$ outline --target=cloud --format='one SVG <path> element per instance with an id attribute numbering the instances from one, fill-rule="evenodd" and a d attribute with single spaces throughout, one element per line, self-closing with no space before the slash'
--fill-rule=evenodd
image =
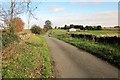
<path id="1" fill-rule="evenodd" d="M 39 20 L 36 20 L 32 18 L 30 21 L 30 25 L 36 24 L 40 26 L 40 27 L 44 27 L 42 26 L 46 23 L 43 23 L 48 19 L 51 21 L 53 25 L 52 24 L 53 28 L 55 26 L 59 26 L 57 27 L 62 26 L 64 26 L 66 23 L 67 25 L 74 24 L 80 24 L 85 26 L 88 25 L 94 25 L 92 26 L 96 25 L 100 25 L 104 27 L 109 27 L 113 26 L 118 25 L 118 11 L 104 11 L 104 12 L 88 13 L 72 13 L 66 14 L 68 13 L 60 15 L 54 15 L 56 14 L 49 16 L 51 17 L 47 17 L 39 18 Z M 24 22 L 26 23 L 25 27 L 27 28 L 27 20 Z"/>
<path id="2" fill-rule="evenodd" d="M 50 7 L 53 12 L 63 12 L 65 9 L 55 5 L 53 5 Z"/>
<path id="3" fill-rule="evenodd" d="M 30 21 L 30 25 L 29 23 L 30 27 L 29 27 L 30 29 L 32 25 L 39 25 L 42 29 L 43 27 L 43 26 L 45 23 L 44 24 L 45 20 L 40 19 L 42 20 L 37 20 L 33 18 L 32 17 L 29 21 Z M 28 20 L 26 19 L 24 19 L 25 24 L 24 27 L 26 30 L 28 28 Z"/>
<path id="4" fill-rule="evenodd" d="M 85 26 L 86 25 L 102 25 L 103 27 L 106 26 L 106 27 L 118 25 L 118 11 L 108 11 L 104 12 L 98 12 L 91 14 L 68 14 L 58 17 L 60 18 L 55 18 L 58 20 L 54 22 L 56 23 L 55 24 L 59 26 L 64 26 L 65 24 L 69 24 L 67 25 L 72 24 L 81 24 Z"/>

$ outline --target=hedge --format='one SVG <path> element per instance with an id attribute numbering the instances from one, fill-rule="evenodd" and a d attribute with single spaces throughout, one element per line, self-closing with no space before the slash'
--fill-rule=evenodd
<path id="1" fill-rule="evenodd" d="M 114 36 L 111 37 L 107 36 L 102 37 L 98 37 L 94 35 L 88 34 L 71 34 L 71 37 L 76 38 L 83 38 L 97 42 L 105 43 L 114 44 L 120 44 L 120 37 Z"/>

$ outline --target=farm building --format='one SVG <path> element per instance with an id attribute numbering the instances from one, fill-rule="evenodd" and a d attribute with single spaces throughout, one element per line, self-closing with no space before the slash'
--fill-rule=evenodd
<path id="1" fill-rule="evenodd" d="M 71 28 L 70 27 L 69 32 L 75 32 L 78 31 L 74 28 Z"/>

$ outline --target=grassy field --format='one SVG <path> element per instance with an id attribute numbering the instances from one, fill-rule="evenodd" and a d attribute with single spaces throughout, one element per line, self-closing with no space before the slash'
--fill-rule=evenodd
<path id="1" fill-rule="evenodd" d="M 67 30 L 55 29 L 56 30 L 52 30 L 49 34 L 49 36 L 53 36 L 60 35 L 68 33 Z"/>
<path id="2" fill-rule="evenodd" d="M 120 36 L 120 32 L 116 30 L 112 31 L 114 30 L 89 30 L 91 31 L 87 31 L 75 32 L 77 34 L 92 34 L 98 36 L 118 36 L 118 33 Z"/>
<path id="3" fill-rule="evenodd" d="M 78 38 L 66 37 L 61 35 L 62 36 L 56 36 L 60 34 L 58 33 L 62 34 L 60 33 L 64 31 L 64 33 L 65 35 L 67 33 L 68 35 L 67 30 L 66 33 L 65 32 L 64 30 L 57 30 L 59 31 L 55 30 L 53 31 L 52 32 L 54 32 L 53 36 L 51 32 L 51 35 L 51 36 L 55 37 L 66 42 L 71 44 L 79 48 L 91 53 L 92 54 L 102 59 L 103 59 L 108 62 L 112 64 L 113 65 L 114 65 L 119 68 L 120 68 L 120 52 L 119 54 L 120 50 L 120 46 L 112 44 L 109 44 L 105 43 L 107 44 L 98 43 L 84 39 L 79 38 L 78 40 Z M 94 32 L 90 32 L 92 33 L 96 34 L 95 33 L 98 31 Z"/>
<path id="4" fill-rule="evenodd" d="M 5 78 L 48 78 L 52 76 L 51 68 L 51 64 L 50 59 L 49 50 L 45 39 L 43 35 L 35 35 L 31 34 L 28 40 L 22 41 L 18 44 L 19 43 L 13 44 L 12 44 L 7 48 L 4 50 L 3 54 L 2 65 L 3 63 L 2 68 L 2 77 Z"/>
<path id="5" fill-rule="evenodd" d="M 72 33 L 77 34 L 92 34 L 98 36 L 118 36 L 119 35 L 120 37 L 120 31 L 116 30 L 90 30 L 86 31 L 74 32 L 68 32 L 67 30 L 63 30 L 59 29 L 58 30 L 54 30 L 50 33 L 53 33 L 53 35 L 58 35 L 64 34 L 68 33 L 68 34 Z M 54 34 L 54 33 L 55 33 L 56 34 Z"/>

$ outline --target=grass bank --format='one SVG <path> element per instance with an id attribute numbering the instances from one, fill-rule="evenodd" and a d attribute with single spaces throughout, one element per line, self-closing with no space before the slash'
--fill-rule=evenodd
<path id="1" fill-rule="evenodd" d="M 18 45 L 18 43 L 12 44 L 4 50 L 3 54 L 2 63 L 2 77 L 5 78 L 47 78 L 51 77 L 51 65 L 49 53 L 49 50 L 45 39 L 44 36 L 40 35 L 35 35 L 31 34 L 28 40 L 25 41 L 21 41 Z"/>
<path id="2" fill-rule="evenodd" d="M 91 34 L 97 36 L 120 36 L 120 31 L 118 30 L 91 30 L 85 31 L 73 32 L 69 32 L 66 30 L 56 29 L 51 32 L 52 36 L 64 34 L 72 34 L 70 33 L 75 34 Z"/>

